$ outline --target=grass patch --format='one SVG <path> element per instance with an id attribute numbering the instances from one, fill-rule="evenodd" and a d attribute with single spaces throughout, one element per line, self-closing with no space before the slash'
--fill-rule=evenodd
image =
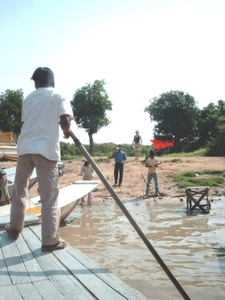
<path id="1" fill-rule="evenodd" d="M 202 148 L 201 148 L 197 150 L 192 152 L 184 152 L 174 153 L 164 154 L 161 156 L 174 157 L 191 157 L 202 156 L 206 156 L 207 150 L 208 149 Z"/>
<path id="2" fill-rule="evenodd" d="M 222 175 L 220 176 L 225 177 L 225 171 L 223 170 L 205 170 L 203 171 L 199 174 L 203 174 L 218 175 Z"/>
<path id="3" fill-rule="evenodd" d="M 205 170 L 197 174 L 200 176 L 196 176 L 196 172 L 192 171 L 175 174 L 169 174 L 168 177 L 173 179 L 174 181 L 178 183 L 178 187 L 181 188 L 186 188 L 192 186 L 204 186 L 217 187 L 223 183 L 225 175 L 225 171 L 217 170 Z M 207 177 L 203 177 L 204 175 L 208 175 Z M 215 176 L 215 175 L 219 175 L 220 176 Z"/>

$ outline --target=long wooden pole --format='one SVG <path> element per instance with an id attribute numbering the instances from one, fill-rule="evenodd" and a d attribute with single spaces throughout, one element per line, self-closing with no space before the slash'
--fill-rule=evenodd
<path id="1" fill-rule="evenodd" d="M 150 242 L 141 230 L 120 199 L 99 168 L 85 148 L 80 142 L 78 138 L 74 135 L 74 134 L 70 129 L 70 135 L 74 142 L 81 152 L 89 162 L 109 192 L 130 222 L 142 240 L 155 258 L 169 278 L 185 300 L 190 300 L 189 296 L 186 293 L 166 265 L 159 255 L 151 244 Z"/>

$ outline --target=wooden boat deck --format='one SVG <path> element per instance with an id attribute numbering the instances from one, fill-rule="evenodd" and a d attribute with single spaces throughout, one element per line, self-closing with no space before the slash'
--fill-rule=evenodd
<path id="1" fill-rule="evenodd" d="M 134 300 L 141 299 L 147 299 L 140 292 L 127 285 L 114 275 L 107 269 L 100 267 L 93 261 L 80 251 L 73 248 L 69 245 L 63 250 L 48 252 L 42 252 L 40 248 L 41 246 L 41 225 L 34 225 L 25 228 L 19 238 L 15 241 L 4 231 L 0 231 L 0 300 L 7 299 L 11 299 L 15 300 L 20 299 L 35 300 L 44 299 L 49 300 L 74 299 L 78 300 L 93 299 L 111 300 L 130 299 Z"/>

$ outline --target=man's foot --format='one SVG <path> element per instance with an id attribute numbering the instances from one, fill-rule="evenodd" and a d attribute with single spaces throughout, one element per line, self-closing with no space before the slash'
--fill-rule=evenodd
<path id="1" fill-rule="evenodd" d="M 158 197 L 160 195 L 158 194 L 154 194 L 154 197 Z"/>
<path id="2" fill-rule="evenodd" d="M 64 249 L 67 245 L 67 243 L 63 241 L 58 242 L 57 244 L 51 245 L 42 245 L 41 250 L 44 251 L 51 251 Z"/>
<path id="3" fill-rule="evenodd" d="M 119 184 L 119 187 L 123 186 L 121 185 L 123 184 Z"/>
<path id="4" fill-rule="evenodd" d="M 18 230 L 14 228 L 10 228 L 10 226 L 8 223 L 6 226 L 5 224 L 5 229 L 8 234 L 14 239 L 18 239 L 19 235 L 19 231 Z"/>
<path id="5" fill-rule="evenodd" d="M 116 187 L 117 185 L 117 183 L 113 183 L 115 184 L 112 186 Z"/>

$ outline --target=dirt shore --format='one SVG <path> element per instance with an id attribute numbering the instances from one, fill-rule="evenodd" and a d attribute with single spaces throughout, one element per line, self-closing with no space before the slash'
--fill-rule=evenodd
<path id="1" fill-rule="evenodd" d="M 164 200 L 168 199 L 179 198 L 179 195 L 185 194 L 185 190 L 178 189 L 176 184 L 168 175 L 172 173 L 180 173 L 186 171 L 193 171 L 197 174 L 201 171 L 206 169 L 215 170 L 224 170 L 225 166 L 225 157 L 183 157 L 179 158 L 169 157 L 156 158 L 162 162 L 158 169 L 160 196 L 159 198 Z M 147 172 L 147 168 L 145 168 L 145 162 L 143 157 L 138 162 L 132 157 L 129 156 L 124 166 L 124 175 L 123 182 L 121 187 L 115 187 L 115 190 L 121 200 L 128 200 L 138 198 L 143 196 L 145 192 L 145 183 L 142 177 L 142 174 L 146 180 Z M 85 159 L 79 158 L 74 160 L 64 161 L 65 166 L 64 170 L 64 174 L 60 179 L 60 187 L 66 186 L 77 180 L 82 180 L 82 177 L 78 175 Z M 114 163 L 113 159 L 103 158 L 94 158 L 94 160 L 103 174 L 112 186 L 114 183 L 113 171 L 114 169 Z M 110 194 L 102 182 L 98 185 L 98 190 L 93 193 L 95 203 L 96 202 L 113 199 Z M 210 189 L 211 194 L 221 194 L 221 189 L 225 189 L 225 184 L 215 188 Z M 16 166 L 16 162 L 1 162 L 0 165 L 5 168 L 9 167 Z M 35 186 L 30 192 L 31 197 L 37 195 L 37 187 Z M 97 174 L 94 179 L 99 180 Z M 153 186 L 151 186 L 152 191 L 154 191 Z"/>

